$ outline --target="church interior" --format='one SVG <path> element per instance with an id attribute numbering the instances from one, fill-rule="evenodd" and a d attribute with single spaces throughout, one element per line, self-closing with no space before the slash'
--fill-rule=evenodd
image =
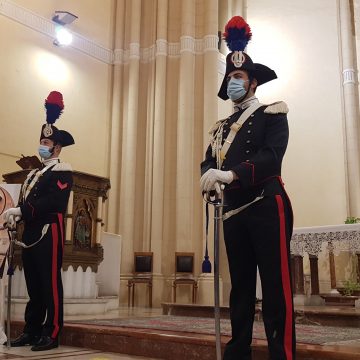
<path id="1" fill-rule="evenodd" d="M 360 358 L 360 121 L 358 65 L 360 61 L 360 0 L 100 0 L 0 0 L 0 210 L 17 204 L 20 187 L 36 160 L 40 130 L 45 120 L 44 101 L 51 90 L 63 93 L 65 108 L 56 125 L 73 133 L 76 145 L 62 149 L 61 160 L 72 164 L 74 181 L 67 209 L 62 273 L 65 322 L 58 348 L 45 353 L 49 359 L 217 359 L 214 320 L 214 210 L 210 205 L 208 231 L 204 202 L 200 189 L 200 166 L 209 142 L 208 128 L 233 112 L 231 101 L 224 101 L 216 96 L 225 73 L 227 49 L 222 37 L 225 25 L 232 16 L 239 15 L 247 20 L 252 30 L 252 38 L 246 49 L 254 61 L 264 63 L 276 71 L 278 79 L 260 87 L 255 94 L 265 105 L 284 100 L 288 106 L 289 142 L 283 162 L 282 177 L 294 211 L 294 229 L 291 242 L 291 276 L 296 319 L 298 359 L 356 360 Z M 10 309 L 12 336 L 21 333 L 27 297 L 26 286 L 21 261 L 21 249 L 15 248 L 12 280 L 11 307 L 7 307 L 8 276 L 4 273 L 0 287 L 0 325 L 6 329 Z M 223 348 L 231 336 L 229 317 L 229 295 L 231 286 L 224 242 L 219 238 L 219 297 L 221 321 L 221 344 Z M 258 280 L 253 343 L 253 360 L 267 359 L 267 344 L 262 321 L 261 284 Z M 37 359 L 31 351 L 8 348 L 0 345 L 0 359 Z M 71 43 L 63 45 L 57 36 L 60 30 L 68 30 Z M 1 247 L 9 236 L 5 230 L 0 230 Z M 4 263 L 6 248 L 0 254 Z"/>

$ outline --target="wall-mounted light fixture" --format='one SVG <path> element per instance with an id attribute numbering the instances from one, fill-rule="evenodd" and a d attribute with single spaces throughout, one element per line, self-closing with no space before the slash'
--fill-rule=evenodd
<path id="1" fill-rule="evenodd" d="M 54 40 L 53 44 L 57 46 L 66 46 L 71 44 L 72 40 L 72 35 L 70 31 L 66 28 L 66 25 L 68 25 L 78 18 L 77 16 L 69 12 L 65 11 L 55 11 L 55 13 L 53 17 L 52 16 L 52 21 L 56 23 L 55 31 L 56 35 L 56 39 Z"/>

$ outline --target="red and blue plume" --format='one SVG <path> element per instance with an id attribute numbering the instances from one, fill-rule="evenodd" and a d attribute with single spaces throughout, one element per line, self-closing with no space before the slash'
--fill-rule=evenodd
<path id="1" fill-rule="evenodd" d="M 62 113 L 62 112 L 64 108 L 63 97 L 61 93 L 57 91 L 52 91 L 48 96 L 45 101 L 46 115 L 46 121 L 48 124 L 52 124 L 56 122 L 56 121 Z"/>
<path id="2" fill-rule="evenodd" d="M 243 51 L 246 47 L 252 36 L 251 30 L 249 26 L 243 18 L 239 16 L 233 16 L 228 22 L 225 27 L 225 31 L 223 35 L 228 47 L 232 51 Z"/>

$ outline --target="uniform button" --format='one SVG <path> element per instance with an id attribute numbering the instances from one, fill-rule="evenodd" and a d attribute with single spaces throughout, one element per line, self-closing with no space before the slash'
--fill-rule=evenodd
<path id="1" fill-rule="evenodd" d="M 250 117 L 254 117 L 254 114 L 251 114 Z"/>
<path id="2" fill-rule="evenodd" d="M 254 123 L 251 122 L 249 122 L 249 126 L 250 126 Z"/>
<path id="3" fill-rule="evenodd" d="M 248 150 L 247 149 L 245 153 L 247 154 L 251 151 Z"/>
<path id="4" fill-rule="evenodd" d="M 251 132 L 251 130 L 248 130 L 247 133 L 250 134 Z"/>
<path id="5" fill-rule="evenodd" d="M 247 140 L 246 143 L 249 144 L 252 142 L 249 140 Z"/>
<path id="6" fill-rule="evenodd" d="M 226 168 L 224 167 L 226 166 L 222 165 L 222 169 Z"/>
<path id="7" fill-rule="evenodd" d="M 246 162 L 249 162 L 249 159 L 247 159 Z"/>

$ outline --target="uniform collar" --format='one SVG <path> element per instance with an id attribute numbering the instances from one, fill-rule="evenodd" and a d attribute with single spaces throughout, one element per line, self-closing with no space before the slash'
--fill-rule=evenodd
<path id="1" fill-rule="evenodd" d="M 50 158 L 52 159 L 47 159 L 42 161 L 44 167 L 54 165 L 60 162 L 60 159 L 58 158 Z"/>
<path id="2" fill-rule="evenodd" d="M 247 108 L 253 105 L 254 104 L 259 103 L 259 101 L 258 99 L 255 95 L 251 97 L 238 104 L 234 104 L 233 111 L 234 109 L 234 113 Z"/>

